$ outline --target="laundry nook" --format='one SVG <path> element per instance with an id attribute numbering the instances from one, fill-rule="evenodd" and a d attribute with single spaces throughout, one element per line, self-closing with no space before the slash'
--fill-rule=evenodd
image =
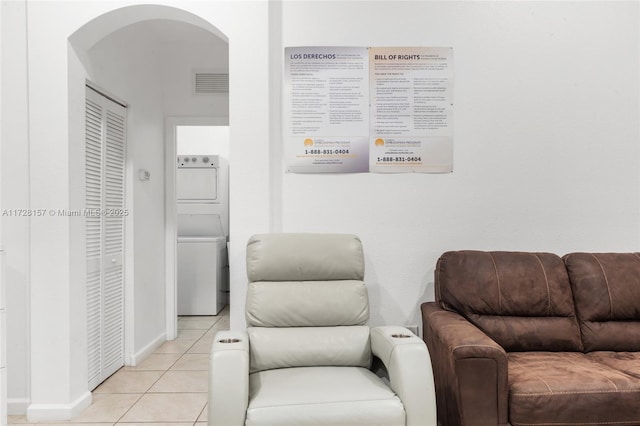
<path id="1" fill-rule="evenodd" d="M 228 238 L 228 164 L 225 159 L 215 155 L 182 155 L 177 157 L 176 186 L 177 240 L 177 315 L 217 315 L 228 302 L 229 289 L 227 244 Z"/>

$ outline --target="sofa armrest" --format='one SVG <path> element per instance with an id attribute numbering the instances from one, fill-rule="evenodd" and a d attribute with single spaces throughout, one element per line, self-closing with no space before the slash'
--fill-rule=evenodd
<path id="1" fill-rule="evenodd" d="M 400 398 L 404 406 L 406 414 L 406 426 L 436 426 L 436 411 L 434 382 L 428 350 L 423 341 L 404 327 L 374 327 L 371 331 L 371 341 L 372 353 L 382 361 L 387 370 L 391 388 Z"/>
<path id="2" fill-rule="evenodd" d="M 248 403 L 249 393 L 249 338 L 247 333 L 243 331 L 220 331 L 215 336 L 210 355 L 208 415 L 208 426 L 239 426 L 244 425 Z"/>
<path id="3" fill-rule="evenodd" d="M 435 301 L 422 304 L 423 336 L 430 353 L 434 371 L 439 421 L 444 425 L 453 426 L 462 425 L 485 426 L 508 425 L 508 374 L 507 355 L 502 347 L 459 314 L 442 309 Z"/>

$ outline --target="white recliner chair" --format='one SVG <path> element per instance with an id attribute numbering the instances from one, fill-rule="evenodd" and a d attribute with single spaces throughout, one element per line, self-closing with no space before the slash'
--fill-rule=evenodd
<path id="1" fill-rule="evenodd" d="M 403 327 L 368 327 L 369 310 L 367 290 L 364 284 L 364 258 L 360 239 L 352 235 L 302 234 L 265 234 L 252 237 L 247 246 L 247 271 L 249 280 L 246 303 L 247 331 L 221 331 L 216 335 L 211 352 L 208 415 L 208 426 L 272 425 L 277 426 L 335 425 L 436 426 L 435 392 L 429 352 L 422 340 Z M 374 359 L 379 359 L 385 366 L 379 370 L 389 375 L 386 381 L 370 370 Z"/>

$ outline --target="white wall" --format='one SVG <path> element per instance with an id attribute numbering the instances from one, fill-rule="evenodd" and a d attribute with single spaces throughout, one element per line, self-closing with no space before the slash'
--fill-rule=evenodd
<path id="1" fill-rule="evenodd" d="M 22 0 L 13 2 L 2 2 L 1 42 L 2 86 L 1 132 L 2 166 L 0 182 L 2 186 L 2 209 L 29 208 L 28 178 L 29 172 L 28 154 L 27 83 L 26 32 L 25 28 L 26 16 L 25 4 Z M 29 390 L 29 357 L 24 355 L 29 353 L 29 217 L 2 217 L 2 241 L 7 252 L 5 258 L 5 281 L 6 297 L 10 302 L 7 307 L 7 363 L 9 408 L 16 406 L 18 411 L 25 409 L 28 402 Z"/>
<path id="2" fill-rule="evenodd" d="M 7 335 L 6 312 L 6 295 L 4 276 L 4 249 L 2 245 L 2 233 L 0 228 L 0 425 L 6 425 L 7 421 L 7 385 L 6 352 Z M 2 92 L 2 70 L 0 67 L 0 99 Z M 0 26 L 2 22 L 3 9 L 0 4 Z M 2 191 L 0 185 L 0 212 L 2 209 L 2 199 L 1 195 Z M 2 153 L 0 149 L 0 177 L 1 175 L 1 163 Z M 0 101 L 0 117 L 2 117 L 2 104 Z M 2 43 L 1 38 L 0 43 Z"/>
<path id="3" fill-rule="evenodd" d="M 181 125 L 176 127 L 176 147 L 177 155 L 198 154 L 203 154 L 218 155 L 228 160 L 229 156 L 229 127 L 225 125 L 215 126 L 201 126 Z"/>
<path id="4" fill-rule="evenodd" d="M 445 250 L 470 249 L 551 251 L 560 254 L 575 250 L 616 251 L 639 250 L 639 201 L 638 87 L 639 74 L 638 3 L 581 2 L 283 2 L 282 46 L 453 46 L 455 66 L 454 107 L 454 173 L 445 175 L 403 174 L 283 175 L 282 227 L 284 231 L 353 232 L 363 238 L 366 260 L 366 277 L 372 305 L 372 324 L 419 324 L 419 303 L 433 298 L 433 270 L 438 256 Z M 282 61 L 282 48 L 272 60 Z"/>

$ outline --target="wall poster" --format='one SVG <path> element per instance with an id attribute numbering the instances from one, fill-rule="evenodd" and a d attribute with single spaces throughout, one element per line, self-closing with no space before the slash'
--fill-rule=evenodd
<path id="1" fill-rule="evenodd" d="M 368 74 L 369 59 L 367 50 L 362 48 L 340 47 L 298 47 L 285 49 L 285 116 L 288 121 L 285 126 L 287 161 L 288 170 L 294 172 L 368 172 L 369 115 Z"/>
<path id="2" fill-rule="evenodd" d="M 313 173 L 377 172 L 382 173 L 413 172 L 433 173 L 452 172 L 453 55 L 450 47 L 402 47 L 398 48 L 336 47 L 285 47 L 285 92 L 284 101 L 286 166 L 288 172 Z"/>

